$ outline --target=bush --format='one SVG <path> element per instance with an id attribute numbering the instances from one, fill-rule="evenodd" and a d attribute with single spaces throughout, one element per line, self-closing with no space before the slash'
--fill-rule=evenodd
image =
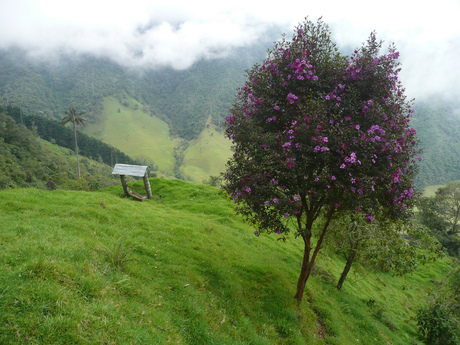
<path id="1" fill-rule="evenodd" d="M 436 296 L 424 306 L 418 309 L 416 318 L 421 334 L 426 338 L 427 344 L 440 345 L 445 345 L 449 344 L 456 345 L 460 344 L 459 337 L 459 324 L 455 314 L 458 313 L 455 302 L 444 297 Z"/>

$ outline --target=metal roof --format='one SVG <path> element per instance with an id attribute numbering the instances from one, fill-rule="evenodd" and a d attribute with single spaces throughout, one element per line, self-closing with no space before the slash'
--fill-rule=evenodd
<path id="1" fill-rule="evenodd" d="M 125 164 L 116 164 L 113 170 L 112 174 L 125 175 L 140 177 L 142 177 L 146 174 L 147 170 L 150 167 L 146 166 L 131 165 Z"/>

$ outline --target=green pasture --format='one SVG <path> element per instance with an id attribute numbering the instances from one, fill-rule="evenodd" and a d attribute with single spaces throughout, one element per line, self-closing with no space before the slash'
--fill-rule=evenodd
<path id="1" fill-rule="evenodd" d="M 215 130 L 215 128 L 211 125 L 207 125 L 200 134 L 197 139 L 190 141 L 188 148 L 184 151 L 184 158 L 181 171 L 186 179 L 197 183 L 201 183 L 205 180 L 209 179 L 209 176 L 218 176 L 225 171 L 226 164 L 231 155 L 231 142 L 221 133 Z"/>
<path id="2" fill-rule="evenodd" d="M 302 249 L 300 240 L 289 235 L 285 242 L 272 235 L 253 236 L 255 231 L 234 214 L 232 202 L 227 200 L 218 188 L 179 181 L 156 178 L 150 180 L 154 197 L 141 203 L 124 197 L 121 186 L 114 186 L 98 192 L 84 192 L 57 190 L 13 189 L 0 191 L 0 304 L 0 344 L 255 344 L 421 344 L 414 319 L 415 308 L 424 301 L 426 290 L 435 288 L 451 267 L 448 261 L 440 261 L 421 268 L 408 277 L 395 277 L 388 273 L 368 272 L 358 265 L 352 269 L 342 291 L 336 290 L 335 285 L 345 261 L 326 246 L 321 253 L 313 274 L 307 285 L 304 300 L 299 304 L 293 298 L 300 267 Z"/>
<path id="3" fill-rule="evenodd" d="M 139 159 L 147 164 L 154 164 L 158 167 L 159 171 L 169 176 L 174 175 L 174 150 L 178 143 L 170 138 L 169 127 L 165 122 L 150 114 L 143 111 L 143 105 L 132 98 L 126 98 L 127 106 L 123 105 L 116 97 L 105 97 L 103 104 L 104 108 L 102 113 L 96 122 L 90 123 L 82 129 L 87 134 L 95 137 L 119 149 L 135 159 Z"/>

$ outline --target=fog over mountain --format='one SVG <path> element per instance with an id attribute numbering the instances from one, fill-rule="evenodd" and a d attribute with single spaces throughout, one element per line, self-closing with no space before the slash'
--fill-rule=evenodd
<path id="1" fill-rule="evenodd" d="M 435 3 L 420 3 L 414 6 L 395 0 L 372 4 L 367 1 L 329 1 L 324 3 L 297 0 L 275 5 L 258 1 L 209 2 L 205 1 L 136 1 L 116 3 L 107 0 L 68 2 L 52 0 L 17 0 L 0 2 L 0 48 L 19 47 L 27 50 L 29 56 L 39 60 L 58 61 L 60 54 L 80 55 L 85 54 L 109 58 L 123 66 L 148 69 L 166 67 L 182 70 L 189 68 L 200 59 L 215 59 L 226 55 L 234 48 L 256 44 L 269 31 L 290 34 L 295 24 L 307 16 L 314 21 L 320 17 L 331 26 L 335 40 L 341 47 L 350 46 L 357 47 L 375 30 L 379 38 L 385 40 L 385 47 L 393 41 L 401 52 L 403 67 L 401 78 L 410 96 L 423 97 L 435 92 L 450 96 L 459 94 L 455 85 L 460 76 L 456 61 L 460 51 L 460 25 L 456 17 L 460 10 L 460 2 L 452 0 L 442 0 Z"/>

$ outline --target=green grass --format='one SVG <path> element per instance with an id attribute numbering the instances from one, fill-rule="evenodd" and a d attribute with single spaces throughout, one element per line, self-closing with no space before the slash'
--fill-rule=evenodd
<path id="1" fill-rule="evenodd" d="M 444 185 L 432 185 L 424 188 L 423 192 L 423 196 L 428 197 L 434 197 L 436 192 L 439 188 L 446 186 Z M 451 181 L 454 182 L 459 182 L 457 181 Z"/>
<path id="2" fill-rule="evenodd" d="M 184 158 L 181 170 L 185 178 L 197 183 L 201 183 L 205 180 L 209 179 L 209 176 L 219 176 L 225 169 L 226 164 L 231 155 L 231 142 L 221 133 L 215 130 L 213 126 L 209 125 L 204 128 L 197 139 L 191 141 L 184 154 Z"/>
<path id="3" fill-rule="evenodd" d="M 140 203 L 124 197 L 120 185 L 98 192 L 54 191 L 50 192 L 28 189 L 0 190 L 1 227 L 0 246 L 0 344 L 84 344 L 89 343 L 132 344 L 419 344 L 413 310 L 423 299 L 425 289 L 434 287 L 449 269 L 447 262 L 439 261 L 405 278 L 383 273 L 369 273 L 358 267 L 352 269 L 341 293 L 334 288 L 345 261 L 325 249 L 320 255 L 316 271 L 308 283 L 304 300 L 300 305 L 293 300 L 302 250 L 300 241 L 290 237 L 286 242 L 278 241 L 276 236 L 253 236 L 253 230 L 234 215 L 233 204 L 224 199 L 220 189 L 180 181 L 155 178 L 150 180 L 154 198 Z M 116 251 L 126 254 L 122 265 L 113 264 Z"/>
<path id="4" fill-rule="evenodd" d="M 132 98 L 127 98 L 128 106 L 122 105 L 116 97 L 106 97 L 104 100 L 104 108 L 102 113 L 97 122 L 89 124 L 82 130 L 87 134 L 95 137 L 119 149 L 134 158 L 144 161 L 148 164 L 154 163 L 158 167 L 159 171 L 166 175 L 174 176 L 174 150 L 178 143 L 170 138 L 169 129 L 168 125 L 163 121 L 156 117 L 142 111 L 143 106 Z"/>
<path id="5" fill-rule="evenodd" d="M 87 134 L 95 137 L 119 149 L 127 154 L 148 164 L 154 163 L 162 176 L 174 176 L 174 169 L 175 161 L 174 152 L 179 146 L 182 140 L 176 140 L 170 137 L 169 127 L 165 122 L 156 117 L 142 111 L 143 105 L 128 96 L 124 101 L 128 102 L 128 106 L 123 105 L 116 97 L 111 96 L 104 99 L 104 110 L 96 122 L 90 123 L 82 129 Z M 216 131 L 213 124 L 205 127 L 197 139 L 190 141 L 188 147 L 184 153 L 183 163 L 180 169 L 185 178 L 196 183 L 200 183 L 212 176 L 217 176 L 224 171 L 226 163 L 231 154 L 230 148 L 231 144 L 222 133 Z"/>

